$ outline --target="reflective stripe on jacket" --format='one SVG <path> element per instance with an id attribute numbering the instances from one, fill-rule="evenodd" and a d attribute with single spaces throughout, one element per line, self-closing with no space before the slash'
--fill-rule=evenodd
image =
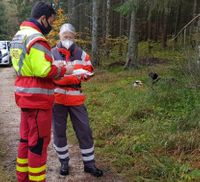
<path id="1" fill-rule="evenodd" d="M 55 103 L 61 104 L 69 106 L 81 105 L 84 103 L 86 96 L 82 93 L 81 88 L 81 82 L 84 81 L 80 77 L 73 75 L 67 75 L 62 78 L 55 80 L 54 81 L 57 87 L 55 90 Z M 71 46 L 69 51 L 64 48 L 61 47 L 61 44 L 58 44 L 57 47 L 53 48 L 52 51 L 54 58 L 55 62 L 57 60 L 65 60 L 66 62 L 70 62 L 74 65 L 74 69 L 82 69 L 86 70 L 90 72 L 93 72 L 93 67 L 90 60 L 90 56 L 85 52 L 74 44 Z"/>
<path id="2" fill-rule="evenodd" d="M 13 66 L 18 75 L 15 82 L 15 97 L 17 105 L 22 108 L 32 108 L 47 109 L 51 108 L 54 100 L 53 90 L 54 90 L 53 78 L 56 78 L 60 76 L 63 76 L 65 72 L 65 68 L 59 69 L 51 64 L 53 59 L 50 46 L 38 27 L 34 23 L 30 22 L 23 22 L 20 27 L 20 30 L 16 34 L 13 39 L 11 43 L 10 55 L 11 55 Z"/>

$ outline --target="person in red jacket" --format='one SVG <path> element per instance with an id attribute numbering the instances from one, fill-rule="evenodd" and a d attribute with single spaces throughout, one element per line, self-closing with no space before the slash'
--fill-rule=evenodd
<path id="1" fill-rule="evenodd" d="M 59 160 L 61 164 L 60 173 L 62 175 L 69 175 L 69 166 L 68 168 L 69 158 L 68 147 L 66 134 L 67 118 L 69 114 L 70 116 L 74 130 L 78 139 L 83 161 L 84 167 L 84 171 L 98 177 L 103 175 L 103 172 L 95 166 L 94 146 L 91 129 L 90 129 L 87 110 L 84 104 L 85 96 L 81 89 L 81 81 L 87 81 L 93 74 L 93 67 L 90 60 L 90 56 L 84 51 L 74 43 L 75 35 L 75 28 L 71 24 L 67 23 L 62 25 L 60 29 L 60 41 L 56 47 L 52 49 L 52 51 L 55 61 L 64 61 L 66 65 L 74 65 L 74 70 L 72 75 L 68 75 L 60 79 L 54 81 L 57 86 L 55 90 L 55 103 L 53 109 L 53 125 L 54 147 L 58 155 Z"/>
<path id="2" fill-rule="evenodd" d="M 20 139 L 16 164 L 16 170 L 18 182 L 27 182 L 32 181 L 34 182 L 38 181 L 42 182 L 46 181 L 46 171 L 47 149 L 50 139 L 52 116 L 52 108 L 54 100 L 54 85 L 53 80 L 63 76 L 66 74 L 71 74 L 73 70 L 72 66 L 62 67 L 58 67 L 52 64 L 53 60 L 51 49 L 44 35 L 49 33 L 51 29 L 51 26 L 55 18 L 55 12 L 51 5 L 43 1 L 39 1 L 33 6 L 31 14 L 31 19 L 22 23 L 19 30 L 14 37 L 11 43 L 11 47 L 10 52 L 12 60 L 13 66 L 17 74 L 15 85 L 15 97 L 17 105 L 21 108 Z"/>

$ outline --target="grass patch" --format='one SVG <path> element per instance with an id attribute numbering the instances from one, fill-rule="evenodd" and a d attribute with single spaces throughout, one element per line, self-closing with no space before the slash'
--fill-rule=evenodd
<path id="1" fill-rule="evenodd" d="M 157 64 L 147 67 L 143 66 L 136 70 L 129 70 L 125 71 L 120 67 L 110 67 L 101 71 L 97 71 L 96 76 L 89 82 L 84 85 L 84 90 L 88 96 L 87 103 L 90 120 L 95 140 L 96 151 L 101 160 L 105 161 L 129 181 L 191 181 L 196 181 L 200 180 L 200 171 L 197 163 L 198 157 L 194 158 L 194 154 L 200 149 L 199 123 L 200 99 L 199 90 L 187 86 L 189 79 L 186 80 L 183 74 L 178 74 L 177 64 L 184 60 L 180 51 L 162 50 L 155 46 L 154 56 L 168 61 L 163 64 Z M 147 74 L 152 70 L 158 73 L 161 79 L 153 86 Z M 146 48 L 146 44 L 140 44 L 141 55 L 147 56 Z M 133 87 L 133 82 L 140 79 L 143 83 L 143 87 Z"/>

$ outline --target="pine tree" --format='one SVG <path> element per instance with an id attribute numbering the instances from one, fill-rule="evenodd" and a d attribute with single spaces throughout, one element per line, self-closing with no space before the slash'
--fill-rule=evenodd
<path id="1" fill-rule="evenodd" d="M 0 2 L 0 26 L 1 24 L 0 29 L 0 39 L 6 39 L 8 35 L 7 28 L 7 19 L 5 15 L 6 15 L 5 6 L 3 2 Z"/>
<path id="2" fill-rule="evenodd" d="M 129 1 L 125 1 L 119 8 L 115 9 L 125 15 L 130 15 L 131 18 L 129 32 L 128 46 L 127 59 L 124 68 L 133 67 L 137 68 L 138 64 L 138 34 L 136 30 L 136 22 L 137 12 L 139 8 L 141 1 L 139 0 L 127 0 Z"/>

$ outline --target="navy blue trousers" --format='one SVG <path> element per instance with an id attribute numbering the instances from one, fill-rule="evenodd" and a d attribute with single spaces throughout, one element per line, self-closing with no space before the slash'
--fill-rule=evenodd
<path id="1" fill-rule="evenodd" d="M 94 152 L 94 146 L 91 128 L 90 128 L 87 109 L 86 109 L 85 105 L 75 106 L 66 106 L 59 104 L 55 104 L 53 108 L 53 131 L 54 147 L 56 151 L 60 161 L 66 161 L 68 162 L 70 158 L 68 150 L 69 150 L 67 142 L 67 123 L 68 113 L 70 116 L 70 120 L 71 118 L 72 125 L 77 137 L 82 156 L 84 166 L 91 166 L 95 165 Z"/>

